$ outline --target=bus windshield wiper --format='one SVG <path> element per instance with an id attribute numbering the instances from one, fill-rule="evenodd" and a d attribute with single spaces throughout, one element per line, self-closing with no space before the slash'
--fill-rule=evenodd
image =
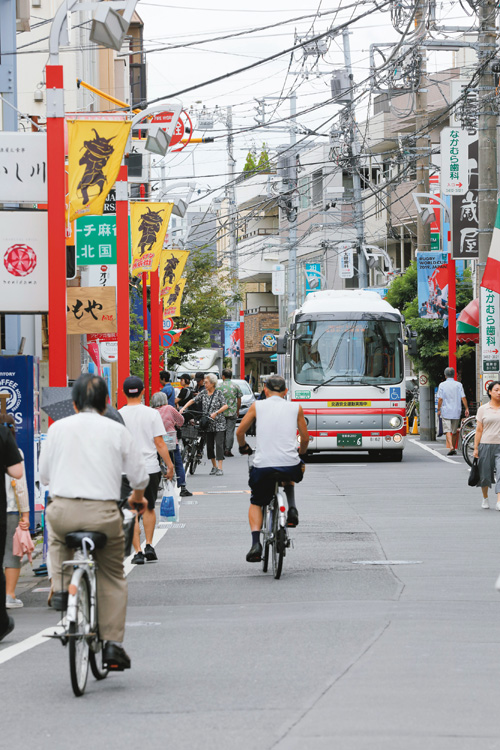
<path id="1" fill-rule="evenodd" d="M 319 384 L 313 388 L 313 392 L 314 392 L 319 388 L 325 385 L 338 378 L 343 378 L 347 384 L 354 384 L 355 382 L 352 378 L 348 379 L 348 376 L 345 376 L 341 374 L 335 374 L 329 378 Z"/>
<path id="2" fill-rule="evenodd" d="M 370 385 L 377 388 L 383 392 L 385 392 L 385 391 L 384 387 L 376 383 L 372 383 L 366 378 L 361 378 L 359 382 L 363 384 Z"/>

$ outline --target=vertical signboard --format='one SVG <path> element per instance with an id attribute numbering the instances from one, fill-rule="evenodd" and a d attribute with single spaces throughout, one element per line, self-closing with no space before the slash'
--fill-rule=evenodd
<path id="1" fill-rule="evenodd" d="M 352 246 L 343 244 L 338 246 L 339 253 L 338 257 L 339 267 L 339 277 L 345 279 L 354 277 L 354 252 Z"/>
<path id="2" fill-rule="evenodd" d="M 482 324 L 480 328 L 482 359 L 482 369 L 485 374 L 500 373 L 500 352 L 499 348 L 500 340 L 500 298 L 499 294 L 488 289 L 480 287 L 480 317 Z"/>
<path id="3" fill-rule="evenodd" d="M 316 262 L 314 263 L 306 263 L 305 266 L 306 286 L 305 291 L 306 295 L 312 292 L 321 290 L 321 263 Z"/>
<path id="4" fill-rule="evenodd" d="M 7 412 L 13 415 L 15 422 L 17 443 L 24 455 L 25 469 L 29 494 L 30 510 L 30 527 L 34 529 L 34 506 L 35 450 L 35 423 L 38 424 L 38 417 L 35 413 L 35 398 L 38 393 L 38 383 L 34 381 L 37 370 L 37 360 L 32 356 L 19 356 L 0 356 L 0 393 L 8 393 Z"/>
<path id="5" fill-rule="evenodd" d="M 224 340 L 224 356 L 234 356 L 238 357 L 240 354 L 240 325 L 239 321 L 226 321 L 225 323 Z"/>
<path id="6" fill-rule="evenodd" d="M 467 189 L 464 195 L 454 195 L 451 200 L 452 204 L 452 257 L 458 260 L 479 258 L 478 209 L 478 142 L 476 138 L 468 147 L 468 168 Z"/>
<path id="7" fill-rule="evenodd" d="M 419 318 L 443 319 L 448 317 L 448 253 L 418 252 L 417 257 L 417 274 Z"/>
<path id="8" fill-rule="evenodd" d="M 442 163 L 441 174 L 441 192 L 445 195 L 461 195 L 465 193 L 467 189 L 468 179 L 468 145 L 469 139 L 466 131 L 460 128 L 450 128 L 448 127 L 441 130 L 441 159 Z"/>
<path id="9" fill-rule="evenodd" d="M 275 264 L 272 269 L 272 294 L 279 296 L 285 294 L 285 266 L 282 264 Z"/>

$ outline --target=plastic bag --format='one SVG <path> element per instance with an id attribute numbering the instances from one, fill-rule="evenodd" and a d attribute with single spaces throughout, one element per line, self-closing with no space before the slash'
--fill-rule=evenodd
<path id="1" fill-rule="evenodd" d="M 170 522 L 178 522 L 179 518 L 179 492 L 172 481 L 168 480 L 165 485 L 160 508 L 160 517 L 164 520 Z"/>

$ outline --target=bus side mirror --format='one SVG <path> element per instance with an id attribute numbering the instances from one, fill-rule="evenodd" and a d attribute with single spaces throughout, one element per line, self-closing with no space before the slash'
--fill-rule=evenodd
<path id="1" fill-rule="evenodd" d="M 282 336 L 277 337 L 277 354 L 286 354 L 287 350 L 288 334 L 286 333 Z"/>
<path id="2" fill-rule="evenodd" d="M 418 352 L 417 345 L 417 331 L 408 331 L 409 335 L 407 342 L 408 352 L 409 356 L 413 357 L 417 356 Z"/>

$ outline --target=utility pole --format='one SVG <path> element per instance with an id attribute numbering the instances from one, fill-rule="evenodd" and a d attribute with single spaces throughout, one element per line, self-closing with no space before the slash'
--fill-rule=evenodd
<path id="1" fill-rule="evenodd" d="M 354 220 L 357 238 L 358 254 L 358 280 L 359 288 L 364 288 L 369 286 L 367 263 L 363 250 L 364 240 L 364 230 L 363 209 L 360 174 L 359 173 L 359 146 L 355 121 L 355 115 L 352 66 L 351 60 L 349 36 L 350 32 L 347 28 L 343 28 L 343 45 L 345 66 L 348 73 L 350 82 L 349 95 L 350 100 L 346 105 L 348 112 L 350 147 L 352 158 L 353 193 L 354 201 Z"/>
<path id="2" fill-rule="evenodd" d="M 481 71 L 478 84 L 479 98 L 478 138 L 479 170 L 478 192 L 479 256 L 476 275 L 477 295 L 480 296 L 480 286 L 490 247 L 497 209 L 497 137 L 496 133 L 497 115 L 494 111 L 493 97 L 495 90 L 494 76 L 491 67 L 491 63 L 496 50 L 496 16 L 498 3 L 494 0 L 481 0 L 479 7 L 479 16 L 478 61 Z M 485 324 L 480 306 L 480 342 L 477 366 L 477 402 L 487 400 L 484 388 L 485 376 L 483 372 L 482 329 Z"/>
<path id="3" fill-rule="evenodd" d="M 228 168 L 228 182 L 226 188 L 226 199 L 228 202 L 228 225 L 230 268 L 232 277 L 232 282 L 234 301 L 232 308 L 231 315 L 232 320 L 239 321 L 240 315 L 240 304 L 236 300 L 239 292 L 237 245 L 235 214 L 236 200 L 234 179 L 235 181 L 235 161 L 233 152 L 232 113 L 232 106 L 228 106 L 226 112 L 227 142 Z M 232 354 L 232 366 L 233 376 L 239 376 L 238 357 Z"/>
<path id="4" fill-rule="evenodd" d="M 296 143 L 295 120 L 297 112 L 297 99 L 296 94 L 294 91 L 290 96 L 290 146 L 291 170 L 291 185 L 290 198 L 291 206 L 287 214 L 289 226 L 288 229 L 288 241 L 289 245 L 288 260 L 288 315 L 292 314 L 297 306 L 297 207 L 296 203 L 297 199 L 297 164 Z"/>
<path id="5" fill-rule="evenodd" d="M 2 104 L 2 130 L 11 131 L 17 132 L 18 128 L 17 96 L 16 27 L 16 0 L 0 0 L 0 93 L 4 100 Z"/>

